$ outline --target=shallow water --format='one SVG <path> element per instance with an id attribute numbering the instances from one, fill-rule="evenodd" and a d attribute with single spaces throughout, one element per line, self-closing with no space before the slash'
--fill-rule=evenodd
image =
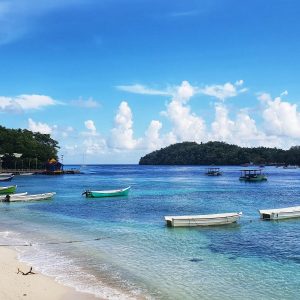
<path id="1" fill-rule="evenodd" d="M 257 209 L 300 205 L 300 169 L 292 170 L 269 167 L 265 168 L 269 181 L 260 183 L 246 183 L 238 181 L 240 167 L 223 167 L 224 175 L 219 177 L 208 177 L 204 175 L 204 167 L 188 166 L 142 166 L 132 165 L 96 166 L 82 168 L 84 174 L 59 176 L 16 176 L 12 182 L 18 185 L 18 192 L 38 193 L 54 191 L 58 194 L 50 201 L 26 203 L 0 203 L 0 243 L 15 245 L 31 243 L 30 247 L 19 246 L 20 258 L 34 266 L 39 271 L 52 276 L 63 283 L 108 299 L 295 299 L 299 298 L 300 264 L 300 219 L 272 222 L 260 221 Z M 167 228 L 162 217 L 166 215 L 199 214 L 242 211 L 244 215 L 238 223 L 221 227 L 197 228 Z M 128 197 L 97 199 L 87 199 L 80 194 L 86 189 L 111 189 L 129 186 L 133 186 Z"/>

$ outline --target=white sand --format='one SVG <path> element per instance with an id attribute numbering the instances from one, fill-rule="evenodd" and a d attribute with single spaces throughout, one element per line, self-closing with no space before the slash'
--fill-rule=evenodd
<path id="1" fill-rule="evenodd" d="M 91 300 L 100 299 L 91 295 L 77 292 L 71 288 L 62 285 L 58 283 L 52 278 L 39 274 L 30 274 L 25 276 L 21 274 L 17 274 L 18 268 L 24 272 L 28 272 L 31 267 L 17 260 L 17 253 L 16 251 L 6 247 L 0 247 L 0 300 L 17 300 L 21 299 L 26 300 Z M 32 272 L 35 272 L 34 267 Z"/>

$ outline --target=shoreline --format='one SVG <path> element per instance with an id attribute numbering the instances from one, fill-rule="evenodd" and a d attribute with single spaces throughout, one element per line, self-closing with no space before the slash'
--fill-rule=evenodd
<path id="1" fill-rule="evenodd" d="M 91 300 L 100 299 L 93 295 L 77 291 L 70 287 L 65 286 L 59 283 L 53 278 L 39 273 L 26 275 L 17 274 L 18 268 L 24 272 L 28 272 L 31 266 L 18 260 L 18 253 L 16 250 L 9 247 L 0 247 L 0 265 L 1 269 L 0 276 L 0 299 L 13 300 L 19 299 L 40 300 L 40 299 L 47 300 Z M 34 267 L 32 272 L 35 272 Z"/>

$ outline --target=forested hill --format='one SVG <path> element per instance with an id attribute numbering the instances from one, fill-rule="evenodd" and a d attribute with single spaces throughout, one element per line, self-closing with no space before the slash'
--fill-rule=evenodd
<path id="1" fill-rule="evenodd" d="M 2 164 L 2 168 L 11 168 L 15 167 L 16 163 L 16 158 L 12 153 L 17 153 L 22 154 L 21 158 L 17 162 L 20 167 L 20 161 L 21 159 L 24 166 L 28 166 L 30 162 L 32 162 L 31 166 L 33 166 L 45 164 L 49 158 L 57 158 L 57 152 L 59 147 L 58 142 L 52 139 L 49 134 L 34 133 L 28 130 L 16 129 L 8 129 L 4 127 L 0 126 L 0 155 L 4 155 L 2 158 L 3 163 Z"/>
<path id="2" fill-rule="evenodd" d="M 273 163 L 290 164 L 295 164 L 300 165 L 300 146 L 293 147 L 288 150 L 284 150 L 275 148 L 270 148 L 262 147 L 252 148 L 240 147 L 236 145 L 232 145 L 222 142 L 211 142 L 198 144 L 194 142 L 184 142 L 182 143 L 177 143 L 153 152 L 146 155 L 140 159 L 139 164 L 144 165 L 226 165 L 237 165 L 252 162 L 256 164 L 269 164 Z"/>

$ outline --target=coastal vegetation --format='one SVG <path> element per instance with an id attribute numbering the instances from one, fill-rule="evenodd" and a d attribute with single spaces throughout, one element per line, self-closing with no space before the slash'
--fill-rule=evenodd
<path id="1" fill-rule="evenodd" d="M 51 138 L 49 134 L 34 133 L 28 130 L 24 129 L 8 129 L 0 125 L 0 152 L 2 163 L 2 168 L 7 169 L 14 168 L 18 169 L 29 168 L 38 168 L 43 167 L 49 158 L 53 158 L 57 159 L 57 152 L 59 147 L 58 142 Z"/>
<path id="2" fill-rule="evenodd" d="M 218 165 L 239 165 L 249 163 L 251 162 L 255 164 L 283 164 L 300 165 L 300 146 L 291 147 L 289 150 L 285 150 L 276 148 L 258 147 L 241 147 L 236 145 L 228 144 L 224 142 L 211 142 L 206 143 L 186 142 L 179 143 L 151 152 L 140 159 L 139 164 L 142 165 Z"/>

